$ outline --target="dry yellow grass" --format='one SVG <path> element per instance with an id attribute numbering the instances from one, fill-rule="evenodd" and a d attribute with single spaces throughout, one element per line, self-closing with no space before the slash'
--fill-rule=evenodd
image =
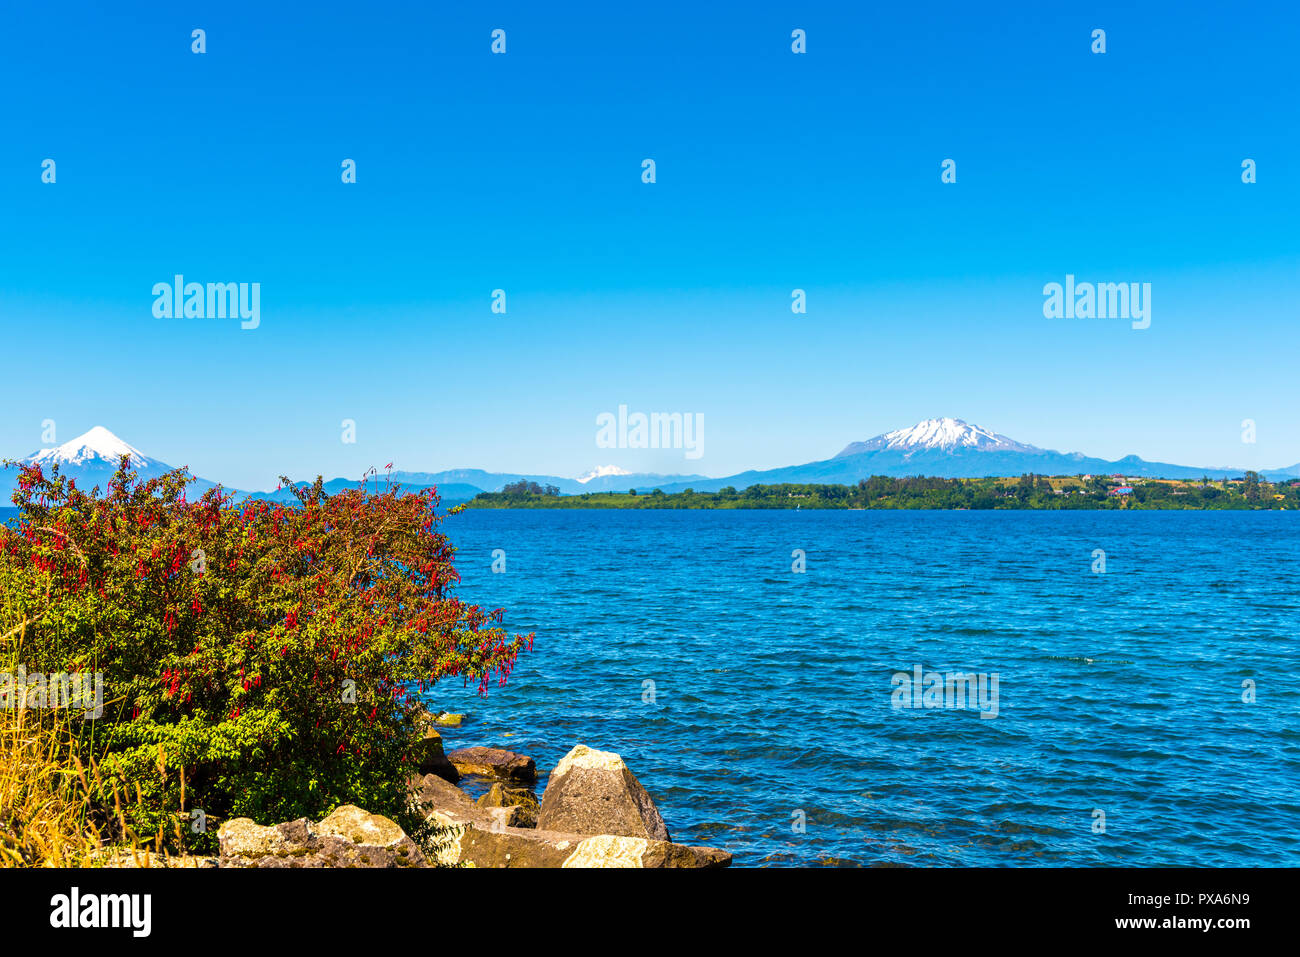
<path id="1" fill-rule="evenodd" d="M 80 866 L 100 844 L 100 834 L 89 818 L 85 773 L 72 750 L 66 714 L 10 706 L 0 708 L 0 866 Z M 17 582 L 6 576 L 0 583 L 0 672 L 13 676 L 22 660 L 23 644 L 31 624 L 19 602 Z M 0 528 L 0 545 L 7 530 Z"/>
<path id="2" fill-rule="evenodd" d="M 122 811 L 122 797 L 114 787 L 115 808 L 99 812 L 100 826 L 90 797 L 92 790 L 105 793 L 94 756 L 80 754 L 68 722 L 76 720 L 71 710 L 14 708 L 0 708 L 0 866 L 73 867 L 100 866 L 196 866 L 201 859 L 172 856 L 164 849 L 161 832 L 151 842 L 143 841 L 127 826 Z M 22 659 L 22 645 L 28 629 L 21 623 L 5 630 L 8 602 L 0 602 L 0 673 L 15 674 Z"/>
<path id="3" fill-rule="evenodd" d="M 59 759 L 66 748 L 60 746 L 59 735 L 23 710 L 4 710 L 0 719 L 0 866 L 84 866 L 100 845 L 100 832 L 89 819 L 84 784 L 77 769 L 67 769 Z"/>
<path id="4" fill-rule="evenodd" d="M 0 866 L 81 866 L 87 864 L 90 854 L 100 846 L 100 832 L 90 819 L 85 770 L 73 752 L 66 724 L 66 713 L 10 708 L 0 708 Z M 20 625 L 14 634 L 6 631 L 0 645 L 0 672 L 15 674 L 26 629 Z"/>

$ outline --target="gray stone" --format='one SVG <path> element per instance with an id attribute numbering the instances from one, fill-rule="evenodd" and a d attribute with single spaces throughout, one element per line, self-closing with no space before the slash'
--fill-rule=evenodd
<path id="1" fill-rule="evenodd" d="M 667 827 L 653 800 L 618 754 L 594 750 L 578 744 L 557 765 L 551 774 L 541 801 L 537 826 L 544 830 L 583 834 L 612 835 L 666 842 L 671 841 Z"/>

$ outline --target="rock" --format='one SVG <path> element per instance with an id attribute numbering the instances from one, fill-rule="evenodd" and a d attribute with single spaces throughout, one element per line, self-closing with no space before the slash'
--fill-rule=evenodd
<path id="1" fill-rule="evenodd" d="M 437 726 L 460 727 L 466 718 L 464 714 L 443 711 L 433 712 L 423 707 L 416 706 L 415 713 L 417 725 L 422 727 L 428 725 Z"/>
<path id="2" fill-rule="evenodd" d="M 600 835 L 584 839 L 562 866 L 568 868 L 708 868 L 728 867 L 732 861 L 730 853 L 714 848 L 681 845 L 673 843 L 609 835 Z"/>
<path id="3" fill-rule="evenodd" d="M 414 752 L 420 774 L 434 774 L 454 784 L 460 779 L 460 774 L 444 753 L 441 736 L 433 727 L 424 726 L 421 739 L 414 745 Z"/>
<path id="4" fill-rule="evenodd" d="M 501 809 L 511 812 L 503 817 L 505 824 L 522 827 L 537 827 L 539 801 L 531 789 L 506 787 L 500 783 L 494 783 L 489 791 L 478 799 L 476 803 L 478 807 L 489 809 Z"/>
<path id="5" fill-rule="evenodd" d="M 448 830 L 443 834 L 435 836 L 435 863 L 445 866 L 459 864 L 460 856 L 459 839 L 465 828 L 472 820 L 487 823 L 484 809 L 479 808 L 471 797 L 458 787 L 435 775 L 430 774 L 412 780 L 414 796 L 422 805 L 426 817 Z"/>
<path id="6" fill-rule="evenodd" d="M 430 774 L 412 780 L 417 800 L 428 806 L 427 810 L 437 810 L 449 815 L 458 821 L 468 821 L 482 816 L 482 810 L 468 794 L 439 776 Z"/>
<path id="7" fill-rule="evenodd" d="M 600 835 L 611 835 L 665 842 L 671 841 L 666 825 L 653 800 L 617 753 L 594 750 L 578 744 L 556 766 L 551 774 L 541 801 L 537 826 L 543 830 Z"/>
<path id="8" fill-rule="evenodd" d="M 423 867 L 428 863 L 424 855 L 398 825 L 383 816 L 371 814 L 353 805 L 343 805 L 317 824 L 305 818 L 272 826 L 261 826 L 244 817 L 224 822 L 218 832 L 221 867 L 297 868 L 304 867 Z"/>
<path id="9" fill-rule="evenodd" d="M 716 849 L 691 847 L 659 841 L 610 835 L 587 836 L 528 828 L 487 826 L 477 823 L 464 824 L 454 843 L 457 860 L 480 867 L 537 868 L 608 868 L 696 868 L 729 866 L 731 854 Z"/>
<path id="10" fill-rule="evenodd" d="M 485 809 L 488 829 L 495 832 L 501 831 L 507 827 L 518 827 L 522 826 L 519 814 L 520 809 L 516 807 L 495 807 Z"/>
<path id="11" fill-rule="evenodd" d="M 318 835 L 344 838 L 354 844 L 387 847 L 396 846 L 409 839 L 400 826 L 386 817 L 369 813 L 353 805 L 342 805 L 317 824 L 315 830 Z"/>
<path id="12" fill-rule="evenodd" d="M 462 790 L 430 774 L 422 780 L 420 794 L 431 806 L 429 816 L 448 829 L 450 839 L 439 848 L 438 862 L 483 867 L 582 867 L 713 868 L 730 866 L 731 854 L 717 849 L 679 845 L 661 841 L 606 835 L 594 836 L 556 832 L 513 826 L 503 817 L 518 807 L 498 808 L 479 806 Z"/>
<path id="13" fill-rule="evenodd" d="M 681 867 L 716 868 L 729 867 L 732 862 L 732 854 L 722 849 L 696 845 L 684 845 L 668 842 L 652 842 L 642 858 L 641 867 L 648 868 Z"/>
<path id="14" fill-rule="evenodd" d="M 292 828 L 306 819 L 286 825 L 270 826 L 258 825 L 249 818 L 236 818 L 223 823 L 219 829 L 218 838 L 221 858 L 233 857 L 253 859 L 270 855 L 280 856 L 288 852 L 296 844 L 283 829 Z"/>
<path id="15" fill-rule="evenodd" d="M 530 784 L 536 781 L 535 761 L 531 758 L 501 749 L 484 747 L 472 747 L 453 750 L 446 757 L 461 775 L 470 774 L 500 779 L 512 782 Z"/>

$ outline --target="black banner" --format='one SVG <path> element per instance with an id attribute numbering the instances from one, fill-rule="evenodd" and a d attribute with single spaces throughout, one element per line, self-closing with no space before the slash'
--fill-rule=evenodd
<path id="1" fill-rule="evenodd" d="M 9 932 L 53 938 L 110 939 L 127 946 L 189 943 L 209 936 L 237 940 L 286 938 L 296 944 L 392 941 L 502 940 L 516 933 L 521 944 L 538 934 L 608 932 L 657 936 L 677 925 L 721 932 L 736 940 L 764 938 L 776 921 L 803 933 L 924 940 L 932 932 L 943 947 L 955 941 L 1032 939 L 1046 933 L 1067 940 L 1135 937 L 1144 941 L 1201 938 L 1225 946 L 1286 926 L 1281 907 L 1294 896 L 1295 870 L 1091 870 L 1069 869 L 981 870 L 874 869 L 870 870 L 746 869 L 609 874 L 601 871 L 480 870 L 471 868 L 404 870 L 350 869 L 115 869 L 2 871 L 0 881 Z"/>

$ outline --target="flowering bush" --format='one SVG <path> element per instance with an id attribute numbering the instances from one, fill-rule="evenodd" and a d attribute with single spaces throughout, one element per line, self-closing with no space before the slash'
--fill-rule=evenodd
<path id="1" fill-rule="evenodd" d="M 7 610 L 23 629 L 22 659 L 28 671 L 103 673 L 103 717 L 74 723 L 77 745 L 99 762 L 95 800 L 110 818 L 115 815 L 144 840 L 178 833 L 191 848 L 212 848 L 215 831 L 194 834 L 197 808 L 208 824 L 243 815 L 263 823 L 324 815 L 340 803 L 354 803 L 411 827 L 418 822 L 406 789 L 416 708 L 408 694 L 449 676 L 476 682 L 484 693 L 493 680 L 504 683 L 521 649 L 531 648 L 532 634 L 510 637 L 500 628 L 501 610 L 488 612 L 455 598 L 454 547 L 440 530 L 436 491 L 405 495 L 397 487 L 326 495 L 320 484 L 296 489 L 292 507 L 261 501 L 236 502 L 218 489 L 189 502 L 183 470 L 140 483 L 125 460 L 103 494 L 83 492 L 65 477 L 23 466 L 14 502 L 21 509 L 16 529 L 0 531 L 0 576 Z"/>

